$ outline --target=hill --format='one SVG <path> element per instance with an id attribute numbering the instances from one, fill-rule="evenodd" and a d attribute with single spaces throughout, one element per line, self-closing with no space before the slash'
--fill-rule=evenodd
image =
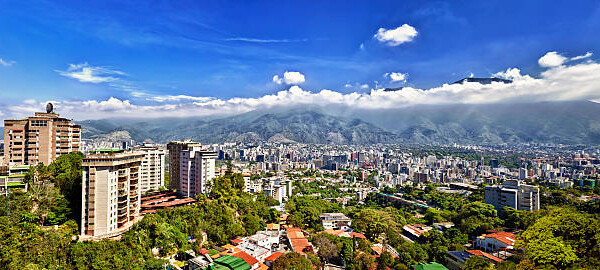
<path id="1" fill-rule="evenodd" d="M 559 143 L 566 144 L 600 144 L 600 104 L 592 102 L 559 102 L 470 105 L 430 105 L 381 110 L 370 110 L 310 107 L 306 108 L 278 108 L 251 112 L 239 115 L 219 118 L 174 118 L 138 120 L 132 119 L 113 119 L 82 121 L 83 138 L 132 139 L 139 141 L 147 139 L 157 142 L 165 142 L 178 139 L 189 138 L 207 143 L 230 141 L 247 142 L 269 141 L 315 143 L 358 144 L 374 144 L 378 143 L 475 144 Z"/>

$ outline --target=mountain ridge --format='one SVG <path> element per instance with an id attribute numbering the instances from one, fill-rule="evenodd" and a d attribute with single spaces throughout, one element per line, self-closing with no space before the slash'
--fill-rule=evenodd
<path id="1" fill-rule="evenodd" d="M 117 132 L 122 136 L 125 132 L 131 139 L 142 141 L 148 138 L 153 141 L 162 143 L 172 140 L 190 138 L 209 143 L 229 141 L 249 142 L 272 141 L 310 143 L 361 144 L 394 143 L 441 144 L 484 144 L 488 145 L 530 143 L 579 144 L 600 144 L 600 104 L 586 101 L 570 102 L 509 103 L 469 105 L 465 104 L 416 106 L 392 109 L 371 110 L 326 108 L 315 106 L 288 108 L 283 107 L 259 110 L 233 116 L 147 119 L 133 120 L 110 119 L 81 121 L 83 138 L 101 138 Z"/>

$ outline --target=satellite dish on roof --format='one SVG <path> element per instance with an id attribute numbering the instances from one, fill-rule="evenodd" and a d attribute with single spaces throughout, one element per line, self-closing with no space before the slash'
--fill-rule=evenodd
<path id="1" fill-rule="evenodd" d="M 46 112 L 48 113 L 52 113 L 53 111 L 53 104 L 51 103 L 47 103 L 46 108 Z"/>

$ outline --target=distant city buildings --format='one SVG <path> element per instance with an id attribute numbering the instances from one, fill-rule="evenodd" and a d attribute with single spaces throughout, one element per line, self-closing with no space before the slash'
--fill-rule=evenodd
<path id="1" fill-rule="evenodd" d="M 70 120 L 65 118 L 61 118 L 58 114 L 53 112 L 50 105 L 47 112 L 36 112 L 34 116 L 18 120 L 4 120 L 4 153 L 5 165 L 11 166 L 30 165 L 35 165 L 41 162 L 47 165 L 54 161 L 58 156 L 72 152 L 80 151 L 81 127 Z"/>
<path id="2" fill-rule="evenodd" d="M 511 207 L 518 210 L 523 210 L 532 211 L 540 209 L 539 188 L 536 186 L 524 184 L 517 180 L 505 180 L 502 186 L 485 186 L 485 202 L 492 205 L 499 210 L 505 207 Z"/>
<path id="3" fill-rule="evenodd" d="M 276 178 L 277 179 L 271 179 L 265 180 L 262 190 L 263 190 L 265 196 L 269 197 L 273 197 L 273 198 L 281 203 L 285 201 L 292 196 L 292 182 L 289 180 L 284 180 Z"/>
<path id="4" fill-rule="evenodd" d="M 82 195 L 81 232 L 83 238 L 103 238 L 116 236 L 121 233 L 136 221 L 140 213 L 140 167 L 145 154 L 116 149 L 105 149 L 92 152 L 85 156 L 82 162 Z"/>

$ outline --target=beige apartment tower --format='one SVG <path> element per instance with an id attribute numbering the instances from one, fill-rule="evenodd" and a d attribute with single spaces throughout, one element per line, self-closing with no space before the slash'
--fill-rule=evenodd
<path id="1" fill-rule="evenodd" d="M 82 165 L 82 200 L 81 233 L 82 237 L 96 239 L 116 236 L 127 230 L 138 219 L 140 212 L 140 202 L 141 196 L 139 178 L 140 165 L 145 154 L 117 149 L 95 150 L 83 158 Z"/>
<path id="2" fill-rule="evenodd" d="M 181 141 L 170 142 L 167 144 L 167 148 L 169 156 L 169 181 L 168 188 L 172 190 L 180 190 L 180 155 L 181 151 L 187 150 L 191 147 L 195 146 L 199 147 L 202 145 L 199 143 L 193 142 L 189 140 Z"/>
<path id="3" fill-rule="evenodd" d="M 70 120 L 62 117 L 52 111 L 51 105 L 49 105 L 48 113 L 36 112 L 34 116 L 19 120 L 4 120 L 4 149 L 5 165 L 11 166 L 32 165 L 42 162 L 47 165 L 56 159 L 58 156 L 72 152 L 76 152 L 80 150 L 81 133 L 81 127 Z"/>

